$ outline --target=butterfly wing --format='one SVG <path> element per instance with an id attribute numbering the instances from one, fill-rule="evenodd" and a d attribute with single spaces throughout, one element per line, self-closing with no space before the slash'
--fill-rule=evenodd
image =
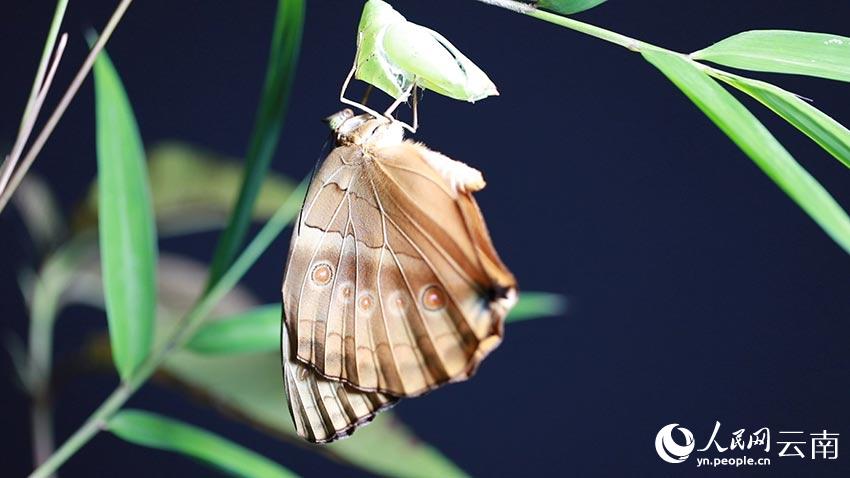
<path id="1" fill-rule="evenodd" d="M 399 396 L 415 396 L 448 382 L 468 379 L 479 363 L 501 340 L 504 316 L 515 301 L 515 280 L 496 255 L 476 202 L 468 192 L 461 191 L 427 161 L 428 149 L 408 142 L 370 152 L 351 146 L 334 149 L 317 175 L 292 247 L 284 287 L 284 299 L 295 358 L 311 366 L 325 378 L 344 381 L 359 389 Z"/>
<path id="2" fill-rule="evenodd" d="M 290 411 L 298 434 L 303 438 L 314 443 L 326 443 L 349 436 L 356 428 L 369 422 L 380 412 L 394 405 L 397 399 L 380 393 L 361 392 L 340 382 L 324 379 L 308 366 L 298 362 L 290 357 L 288 347 L 289 341 L 284 327 L 282 337 L 284 382 Z"/>

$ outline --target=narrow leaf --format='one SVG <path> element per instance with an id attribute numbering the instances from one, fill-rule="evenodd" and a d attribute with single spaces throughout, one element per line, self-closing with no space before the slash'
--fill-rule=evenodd
<path id="1" fill-rule="evenodd" d="M 575 14 L 595 7 L 605 2 L 607 0 L 539 0 L 536 4 L 538 8 L 539 8 L 562 14 Z"/>
<path id="2" fill-rule="evenodd" d="M 566 311 L 568 303 L 567 299 L 563 295 L 544 292 L 521 292 L 519 295 L 519 301 L 506 318 L 507 323 L 516 322 L 545 317 L 562 315 Z"/>
<path id="3" fill-rule="evenodd" d="M 220 239 L 211 266 L 209 288 L 217 282 L 239 253 L 250 225 L 254 206 L 278 143 L 280 133 L 285 117 L 292 88 L 301 43 L 305 4 L 304 0 L 279 0 L 263 91 L 246 158 L 244 177 L 239 196 L 227 227 Z"/>
<path id="4" fill-rule="evenodd" d="M 850 253 L 850 218 L 832 197 L 812 176 L 808 174 L 773 136 L 760 121 L 727 91 L 699 69 L 699 65 L 678 54 L 650 49 L 642 52 L 644 57 L 661 71 L 675 84 L 733 141 L 843 248 Z"/>
<path id="5" fill-rule="evenodd" d="M 156 414 L 138 410 L 126 410 L 120 412 L 109 421 L 108 430 L 124 440 L 139 445 L 183 454 L 201 461 L 226 472 L 238 476 L 264 478 L 290 478 L 298 476 L 280 465 L 248 449 L 203 429 L 169 418 Z"/>
<path id="6" fill-rule="evenodd" d="M 147 356 L 152 344 L 156 302 L 156 275 L 157 243 L 144 152 L 134 115 L 120 79 L 105 51 L 98 56 L 94 66 L 96 111 L 96 128 L 99 200 L 99 241 L 104 280 L 104 290 L 111 342 L 115 364 L 122 379 L 126 379 Z"/>
<path id="7" fill-rule="evenodd" d="M 850 131 L 835 120 L 798 96 L 774 85 L 764 82 L 726 73 L 715 75 L 723 81 L 755 98 L 808 136 L 846 166 L 850 168 Z"/>
<path id="8" fill-rule="evenodd" d="M 850 81 L 850 38 L 830 34 L 783 30 L 758 30 L 741 33 L 723 40 L 705 49 L 695 52 L 690 56 L 695 59 L 705 60 L 731 67 L 757 71 L 805 75 L 843 81 Z"/>

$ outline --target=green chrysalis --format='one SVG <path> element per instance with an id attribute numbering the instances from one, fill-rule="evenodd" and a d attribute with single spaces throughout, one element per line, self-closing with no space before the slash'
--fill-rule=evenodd
<path id="1" fill-rule="evenodd" d="M 403 97 L 414 85 L 455 99 L 473 102 L 499 93 L 485 73 L 440 34 L 428 28 L 410 22 L 383 0 L 368 0 L 365 5 L 358 30 L 358 45 L 355 63 L 355 77 L 380 89 L 396 99 Z"/>

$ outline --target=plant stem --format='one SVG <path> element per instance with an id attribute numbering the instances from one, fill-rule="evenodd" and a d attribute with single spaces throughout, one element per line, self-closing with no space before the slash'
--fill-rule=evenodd
<path id="1" fill-rule="evenodd" d="M 33 455 L 35 467 L 39 465 L 52 454 L 54 445 L 51 404 L 52 344 L 55 319 L 61 307 L 62 295 L 69 285 L 75 278 L 75 273 L 81 263 L 91 257 L 96 251 L 91 245 L 89 236 L 84 235 L 53 253 L 46 261 L 36 277 L 30 299 L 30 327 L 29 331 L 27 383 L 32 402 L 31 415 Z"/>
<path id="2" fill-rule="evenodd" d="M 239 281 L 249 269 L 299 212 L 307 186 L 306 179 L 287 199 L 263 227 L 213 288 L 198 301 L 195 305 L 179 322 L 166 340 L 162 342 L 128 379 L 117 388 L 70 438 L 48 459 L 31 474 L 29 478 L 45 478 L 51 475 L 69 458 L 87 443 L 98 432 L 106 428 L 109 420 L 124 404 L 153 374 L 169 357 L 171 353 L 185 345 L 215 306 Z"/>
<path id="3" fill-rule="evenodd" d="M 480 2 L 520 13 L 579 32 L 619 45 L 633 51 L 640 51 L 643 47 L 651 45 L 636 39 L 589 24 L 564 16 L 538 9 L 532 5 L 514 0 L 475 0 Z"/>
<path id="4" fill-rule="evenodd" d="M 50 56 L 54 50 L 56 40 L 58 36 L 59 28 L 62 22 L 68 4 L 68 0 L 58 0 L 51 23 L 40 61 L 24 111 L 19 129 L 19 136 L 23 129 L 27 118 L 32 112 L 32 106 L 39 92 L 42 88 L 44 77 Z"/>
<path id="5" fill-rule="evenodd" d="M 37 100 L 50 87 L 44 80 L 51 55 L 55 56 L 55 63 L 61 55 L 61 51 L 54 54 L 58 33 L 67 8 L 68 0 L 58 0 L 45 43 L 42 54 L 24 110 L 12 151 L 6 158 L 0 167 L 0 192 L 4 191 L 13 172 L 22 149 L 32 131 L 32 127 L 42 104 L 37 104 Z"/>
<path id="6" fill-rule="evenodd" d="M 50 401 L 46 395 L 38 395 L 33 397 L 31 422 L 32 430 L 33 459 L 36 466 L 44 462 L 50 457 L 54 450 L 55 443 L 53 435 L 53 418 Z"/>
<path id="7" fill-rule="evenodd" d="M 91 69 L 98 54 L 103 48 L 133 0 L 122 0 L 114 12 L 97 41 L 90 51 L 83 64 L 38 136 L 23 159 L 20 166 L 14 173 L 6 188 L 0 191 L 0 212 L 2 212 L 20 183 L 53 131 Z"/>

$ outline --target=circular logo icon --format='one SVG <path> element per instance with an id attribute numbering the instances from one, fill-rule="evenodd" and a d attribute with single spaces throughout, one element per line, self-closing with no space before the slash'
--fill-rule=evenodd
<path id="1" fill-rule="evenodd" d="M 680 463 L 686 460 L 694 450 L 695 446 L 693 435 L 689 430 L 674 423 L 663 427 L 656 436 L 655 443 L 656 450 L 660 458 L 669 463 Z M 677 443 L 673 436 L 673 431 L 678 430 L 684 438 L 684 444 Z"/>

